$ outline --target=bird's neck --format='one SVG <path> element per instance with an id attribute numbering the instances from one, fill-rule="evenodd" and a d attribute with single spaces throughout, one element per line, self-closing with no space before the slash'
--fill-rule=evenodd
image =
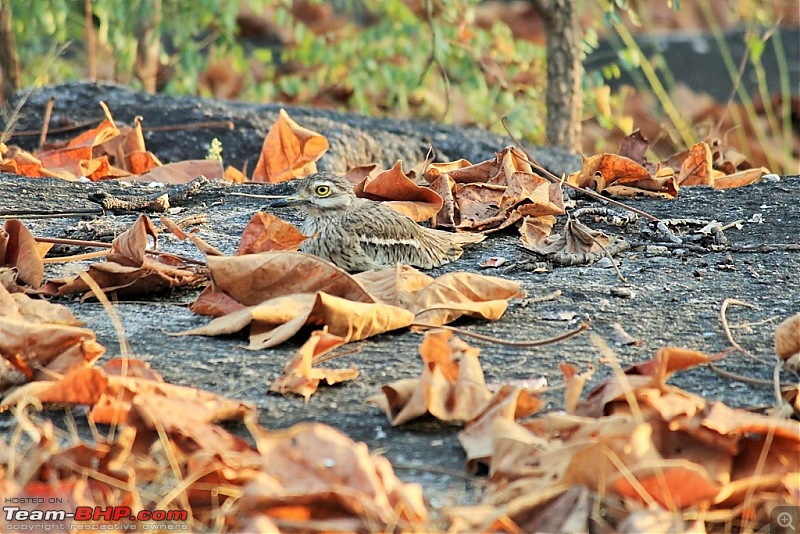
<path id="1" fill-rule="evenodd" d="M 335 209 L 310 209 L 306 209 L 306 215 L 301 230 L 306 235 L 311 235 L 321 231 L 330 226 L 338 226 L 341 219 L 351 211 L 352 207 L 348 206 Z"/>

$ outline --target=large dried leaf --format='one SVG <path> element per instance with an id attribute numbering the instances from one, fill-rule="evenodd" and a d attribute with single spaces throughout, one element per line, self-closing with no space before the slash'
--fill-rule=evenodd
<path id="1" fill-rule="evenodd" d="M 184 160 L 163 165 L 157 165 L 153 164 L 149 170 L 137 176 L 125 179 L 126 181 L 147 182 L 156 182 L 168 184 L 186 184 L 199 177 L 203 176 L 210 180 L 216 180 L 224 178 L 224 171 L 221 162 L 216 160 L 200 159 L 195 160 Z M 135 163 L 140 167 L 145 167 L 149 165 L 145 162 L 139 161 Z"/>
<path id="2" fill-rule="evenodd" d="M 580 188 L 588 187 L 598 192 L 606 191 L 612 195 L 631 196 L 639 195 L 654 196 L 665 198 L 675 198 L 678 193 L 678 182 L 672 173 L 660 173 L 653 177 L 648 170 L 638 163 L 625 157 L 613 154 L 600 154 L 584 159 L 581 170 L 569 176 L 568 183 Z"/>
<path id="3" fill-rule="evenodd" d="M 295 226 L 272 214 L 258 211 L 252 217 L 243 231 L 235 256 L 274 251 L 296 251 L 304 240 L 308 237 L 302 234 Z"/>
<path id="4" fill-rule="evenodd" d="M 230 257 L 209 257 L 207 261 L 215 289 L 228 295 L 238 302 L 247 306 L 258 304 L 272 298 L 296 294 L 312 294 L 319 291 L 358 302 L 373 302 L 373 298 L 351 275 L 317 256 L 298 252 L 289 252 L 277 251 Z"/>
<path id="5" fill-rule="evenodd" d="M 424 363 L 421 378 L 412 380 L 402 380 L 382 387 L 382 394 L 371 397 L 365 401 L 382 409 L 394 427 L 429 413 L 442 421 L 469 421 L 478 414 L 491 396 L 485 384 L 482 370 L 478 358 L 479 350 L 468 345 L 452 335 L 450 331 L 439 330 L 428 333 L 420 346 L 420 354 Z"/>
<path id="6" fill-rule="evenodd" d="M 601 231 L 592 229 L 575 219 L 569 219 L 564 226 L 563 234 L 547 235 L 543 232 L 537 234 L 532 227 L 525 227 L 525 233 L 522 237 L 526 247 L 542 255 L 550 256 L 558 254 L 583 255 L 601 253 L 607 248 L 611 239 Z"/>
<path id="7" fill-rule="evenodd" d="M 408 266 L 396 266 L 396 267 L 361 273 L 354 276 L 375 298 L 383 302 L 404 308 L 414 313 L 418 322 L 440 325 L 449 323 L 465 315 L 490 320 L 498 320 L 506 310 L 509 299 L 521 296 L 520 285 L 516 282 L 500 278 L 465 272 L 448 273 L 435 279 Z"/>
<path id="8" fill-rule="evenodd" d="M 51 323 L 72 326 L 82 326 L 83 323 L 76 318 L 70 309 L 65 306 L 38 299 L 34 299 L 22 293 L 10 293 L 0 284 L 0 317 L 6 317 L 20 319 L 32 323 Z"/>
<path id="9" fill-rule="evenodd" d="M 205 276 L 191 270 L 182 263 L 160 258 L 154 259 L 146 253 L 148 237 L 152 237 L 156 244 L 156 230 L 151 220 L 145 216 L 140 216 L 131 228 L 117 236 L 107 257 L 108 261 L 92 264 L 86 273 L 106 292 L 114 292 L 121 297 L 127 297 L 144 294 L 151 294 L 178 287 L 198 285 L 206 280 Z M 91 293 L 89 286 L 79 275 L 71 278 L 48 280 L 39 292 L 51 296 L 84 293 L 84 297 L 88 297 Z"/>
<path id="10" fill-rule="evenodd" d="M 281 375 L 274 380 L 270 386 L 270 390 L 281 394 L 292 393 L 302 395 L 307 401 L 316 390 L 321 382 L 331 385 L 343 381 L 355 379 L 359 374 L 357 368 L 343 369 L 330 369 L 314 367 L 314 359 L 319 357 L 342 345 L 345 339 L 331 335 L 325 329 L 313 332 L 310 338 L 299 350 L 297 356 L 286 365 Z"/>
<path id="11" fill-rule="evenodd" d="M 265 138 L 260 156 L 253 173 L 253 181 L 275 183 L 286 181 L 311 174 L 317 171 L 315 162 L 328 150 L 328 141 L 324 136 L 299 125 L 289 117 L 285 110 L 281 109 L 278 118 Z"/>
<path id="12" fill-rule="evenodd" d="M 465 315 L 492 320 L 498 320 L 505 311 L 509 299 L 520 295 L 519 284 L 512 281 L 470 273 L 451 273 L 435 279 L 407 266 L 399 266 L 352 275 L 315 256 L 296 252 L 270 252 L 229 258 L 209 256 L 208 263 L 214 282 L 214 292 L 205 292 L 193 305 L 193 309 L 214 314 L 224 311 L 233 312 L 212 321 L 209 325 L 182 333 L 194 335 L 219 335 L 237 332 L 251 324 L 250 349 L 272 347 L 290 338 L 305 325 L 327 325 L 331 334 L 341 336 L 347 341 L 357 340 L 390 330 L 409 326 L 415 321 L 436 324 L 445 324 Z"/>
<path id="13" fill-rule="evenodd" d="M 419 222 L 427 220 L 436 215 L 443 205 L 443 200 L 438 193 L 427 187 L 419 186 L 402 171 L 402 161 L 398 160 L 394 167 L 388 170 L 378 173 L 374 176 L 367 175 L 362 181 L 354 185 L 354 190 L 357 196 L 375 201 L 381 201 L 393 209 Z"/>
<path id="14" fill-rule="evenodd" d="M 500 418 L 511 421 L 527 417 L 538 411 L 544 403 L 536 392 L 509 385 L 503 385 L 486 403 L 480 412 L 473 419 L 469 421 L 465 429 L 458 434 L 458 439 L 465 451 L 467 459 L 467 470 L 473 473 L 477 472 L 477 463 L 487 463 L 493 454 L 494 431 L 494 424 Z"/>
<path id="15" fill-rule="evenodd" d="M 250 325 L 250 350 L 257 350 L 276 346 L 292 337 L 307 325 L 317 326 L 322 325 L 327 326 L 330 333 L 343 338 L 346 342 L 364 339 L 373 335 L 409 326 L 415 320 L 412 313 L 400 308 L 380 303 L 359 302 L 319 292 L 315 294 L 304 293 L 272 298 L 261 303 L 215 319 L 205 326 L 183 332 L 179 335 L 202 335 L 211 336 L 235 333 Z"/>
<path id="16" fill-rule="evenodd" d="M 426 171 L 424 176 L 431 184 L 431 189 L 435 190 L 444 200 L 443 206 L 434 221 L 435 225 L 484 232 L 496 232 L 517 223 L 525 217 L 548 217 L 565 212 L 560 184 L 553 184 L 534 173 L 524 154 L 515 148 L 506 148 L 497 154 L 496 158 L 474 165 L 463 160 L 450 164 L 433 164 Z"/>
<path id="17" fill-rule="evenodd" d="M 5 390 L 24 381 L 49 379 L 53 376 L 92 365 L 106 350 L 96 341 L 94 332 L 86 329 L 60 324 L 32 322 L 20 317 L 0 317 L 0 365 L 0 390 Z"/>
<path id="18" fill-rule="evenodd" d="M 251 429 L 262 458 L 261 475 L 244 488 L 244 492 L 230 518 L 239 530 L 256 525 L 264 526 L 265 522 L 255 522 L 257 517 L 291 522 L 303 530 L 315 530 L 309 525 L 325 523 L 327 529 L 354 531 L 383 531 L 387 530 L 418 531 L 426 530 L 427 513 L 423 502 L 421 486 L 414 484 L 405 484 L 396 477 L 388 460 L 380 456 L 372 456 L 364 443 L 355 443 L 339 431 L 322 424 L 299 424 L 287 430 L 271 432 L 258 427 Z"/>
<path id="19" fill-rule="evenodd" d="M 6 220 L 0 233 L 0 268 L 12 268 L 16 270 L 16 280 L 23 285 L 36 289 L 41 285 L 44 273 L 44 267 L 39 249 L 33 236 L 23 223 L 15 219 Z"/>
<path id="20" fill-rule="evenodd" d="M 208 422 L 235 419 L 240 419 L 253 408 L 247 404 L 221 397 L 215 394 L 194 388 L 169 384 L 150 376 L 143 377 L 119 375 L 116 370 L 109 373 L 98 367 L 74 368 L 59 379 L 32 383 L 15 390 L 4 399 L 2 407 L 6 408 L 23 399 L 36 398 L 43 403 L 93 406 L 90 417 L 94 423 L 114 424 L 125 423 L 132 405 L 138 398 L 142 402 L 153 402 L 142 400 L 146 397 L 158 396 L 180 401 L 186 403 L 185 409 L 174 413 L 184 415 L 193 410 L 202 410 Z M 169 415 L 165 411 L 164 418 Z"/>
<path id="21" fill-rule="evenodd" d="M 781 360 L 787 360 L 791 357 L 800 354 L 800 313 L 786 319 L 775 329 L 774 340 L 775 353 Z"/>

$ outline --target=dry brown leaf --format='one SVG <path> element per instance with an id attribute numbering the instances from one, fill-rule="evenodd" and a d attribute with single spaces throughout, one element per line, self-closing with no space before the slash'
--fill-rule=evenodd
<path id="1" fill-rule="evenodd" d="M 678 183 L 670 172 L 662 171 L 654 177 L 640 164 L 628 158 L 613 154 L 599 154 L 588 158 L 584 159 L 581 170 L 569 176 L 568 183 L 580 188 L 588 187 L 598 192 L 607 191 L 611 194 L 631 196 L 636 195 L 656 196 L 666 198 L 675 198 L 678 193 Z"/>
<path id="2" fill-rule="evenodd" d="M 482 463 L 488 464 L 493 452 L 494 432 L 494 423 L 500 418 L 511 421 L 527 417 L 537 412 L 542 407 L 543 402 L 539 397 L 537 392 L 509 385 L 503 385 L 486 403 L 478 414 L 469 421 L 465 429 L 458 434 L 458 439 L 465 451 L 467 459 L 467 472 L 476 473 L 478 469 L 477 464 Z"/>
<path id="3" fill-rule="evenodd" d="M 394 167 L 388 170 L 378 173 L 374 176 L 367 175 L 363 180 L 354 185 L 354 191 L 358 197 L 365 198 L 375 201 L 382 201 L 388 206 L 418 222 L 427 220 L 436 215 L 443 205 L 443 201 L 438 193 L 427 187 L 418 186 L 402 169 L 402 161 L 398 160 Z"/>
<path id="4" fill-rule="evenodd" d="M 198 389 L 165 383 L 158 375 L 141 373 L 122 376 L 115 365 L 110 373 L 98 367 L 74 367 L 57 380 L 47 380 L 26 385 L 10 393 L 3 401 L 2 407 L 7 408 L 23 399 L 36 398 L 43 403 L 93 406 L 90 417 L 94 423 L 115 424 L 126 422 L 132 404 L 138 399 L 143 403 L 142 396 L 160 396 L 188 403 L 182 411 L 174 412 L 176 416 L 185 417 L 187 413 L 193 410 L 207 414 L 208 422 L 240 419 L 253 408 L 249 405 Z M 130 364 L 132 368 L 140 368 L 147 364 Z M 162 417 L 168 417 L 166 411 Z"/>
<path id="5" fill-rule="evenodd" d="M 113 387 L 100 401 L 91 412 L 92 419 L 97 423 L 115 424 L 118 419 L 137 429 L 138 439 L 142 439 L 145 430 L 149 431 L 151 440 L 156 440 L 160 430 L 170 437 L 174 445 L 172 451 L 188 455 L 201 451 L 222 455 L 240 452 L 250 453 L 251 449 L 247 441 L 230 433 L 214 423 L 227 420 L 240 420 L 253 410 L 252 406 L 227 399 L 205 391 L 166 384 L 152 392 L 145 390 L 132 396 L 125 407 L 124 417 L 117 419 L 120 407 L 104 402 L 113 392 Z M 149 381 L 139 381 L 149 386 Z"/>
<path id="6" fill-rule="evenodd" d="M 308 236 L 303 235 L 295 226 L 274 215 L 260 211 L 257 211 L 252 217 L 243 231 L 235 256 L 272 251 L 296 251 L 300 245 Z"/>
<path id="7" fill-rule="evenodd" d="M 221 162 L 215 160 L 200 159 L 196 160 L 184 160 L 163 165 L 153 166 L 148 171 L 136 176 L 125 178 L 125 181 L 146 182 L 156 182 L 168 184 L 186 184 L 199 177 L 203 176 L 211 180 L 220 180 L 224 178 L 224 171 Z M 140 166 L 143 164 L 138 162 Z"/>
<path id="8" fill-rule="evenodd" d="M 629 467 L 629 472 L 617 474 L 609 480 L 609 489 L 626 498 L 637 499 L 644 503 L 654 501 L 664 509 L 681 509 L 710 502 L 720 490 L 720 484 L 711 479 L 703 466 L 693 462 L 678 459 L 656 461 Z"/>
<path id="9" fill-rule="evenodd" d="M 185 335 L 219 335 L 237 332 L 251 324 L 250 348 L 254 349 L 274 346 L 290 338 L 305 325 L 327 325 L 331 333 L 352 341 L 394 329 L 410 326 L 414 321 L 438 324 L 445 324 L 465 315 L 492 320 L 498 320 L 506 310 L 509 299 L 520 295 L 519 284 L 512 281 L 470 273 L 451 273 L 435 279 L 408 266 L 399 266 L 352 275 L 315 256 L 296 252 L 269 252 L 228 258 L 208 257 L 208 264 L 214 283 L 214 290 L 204 292 L 192 306 L 193 311 L 215 313 L 233 311 L 206 326 L 181 333 Z"/>
<path id="10" fill-rule="evenodd" d="M 195 286 L 205 281 L 206 277 L 188 268 L 181 262 L 159 257 L 155 260 L 146 254 L 148 237 L 152 237 L 157 246 L 156 230 L 151 220 L 142 214 L 132 227 L 115 238 L 105 262 L 92 264 L 86 273 L 106 292 L 114 292 L 121 297 L 156 293 L 172 288 L 187 286 Z M 74 293 L 84 293 L 84 299 L 91 295 L 91 291 L 87 284 L 78 275 L 71 278 L 48 280 L 39 292 L 49 296 L 61 296 Z M 170 264 L 177 263 L 177 267 Z"/>
<path id="11" fill-rule="evenodd" d="M 683 186 L 712 186 L 714 182 L 714 170 L 712 164 L 712 156 L 710 148 L 707 143 L 703 142 L 693 145 L 683 162 L 678 177 L 678 183 Z"/>
<path id="12" fill-rule="evenodd" d="M 32 380 L 46 380 L 74 369 L 80 369 L 92 365 L 106 350 L 96 341 L 94 332 L 81 328 L 59 324 L 31 322 L 21 317 L 0 317 L 0 365 L 0 390 L 6 390 L 11 386 Z M 20 373 L 25 380 L 20 380 Z"/>
<path id="13" fill-rule="evenodd" d="M 35 154 L 41 162 L 45 175 L 71 180 L 76 180 L 81 177 L 86 177 L 94 181 L 105 179 L 131 176 L 133 167 L 139 170 L 151 168 L 160 164 L 156 157 L 144 150 L 144 140 L 137 120 L 135 128 L 126 127 L 118 128 L 106 104 L 100 101 L 105 117 L 100 125 L 75 137 L 64 147 Z M 116 165 L 111 164 L 112 158 Z"/>
<path id="14" fill-rule="evenodd" d="M 716 189 L 723 189 L 741 187 L 757 182 L 762 177 L 769 172 L 767 168 L 761 167 L 760 168 L 748 169 L 737 172 L 729 175 L 719 176 L 716 177 L 713 183 L 713 187 Z"/>
<path id="15" fill-rule="evenodd" d="M 365 288 L 349 274 L 317 256 L 298 252 L 279 251 L 277 252 L 265 252 L 232 257 L 208 257 L 208 266 L 216 290 L 223 292 L 242 304 L 247 306 L 257 304 L 273 298 L 297 294 L 312 294 L 319 291 L 358 302 L 370 302 L 374 301 Z"/>
<path id="16" fill-rule="evenodd" d="M 369 293 L 382 302 L 404 308 L 414 313 L 416 322 L 441 325 L 449 323 L 464 315 L 491 320 L 498 320 L 506 310 L 509 299 L 521 296 L 519 283 L 509 280 L 472 273 L 462 272 L 449 273 L 435 279 L 409 266 L 398 266 L 390 268 L 360 273 L 353 277 L 364 286 Z"/>
<path id="17" fill-rule="evenodd" d="M 236 526 L 253 525 L 254 518 L 261 516 L 277 520 L 295 521 L 299 525 L 321 523 L 351 531 L 393 530 L 410 531 L 426 531 L 427 514 L 420 485 L 403 483 L 396 477 L 388 460 L 380 456 L 372 456 L 364 443 L 355 443 L 342 433 L 326 425 L 314 423 L 296 425 L 290 429 L 281 431 L 268 431 L 260 427 L 251 427 L 257 448 L 262 457 L 261 474 L 244 488 L 244 492 L 230 518 Z"/>
<path id="18" fill-rule="evenodd" d="M 526 247 L 540 254 L 547 256 L 559 254 L 583 255 L 601 253 L 609 246 L 610 238 L 601 231 L 592 229 L 575 219 L 568 219 L 564 226 L 563 234 L 547 235 L 539 230 L 539 225 L 522 227 L 526 233 L 521 236 Z"/>
<path id="19" fill-rule="evenodd" d="M 208 325 L 183 332 L 177 335 L 200 335 L 213 336 L 235 333 L 250 325 L 250 350 L 257 350 L 276 346 L 292 337 L 306 325 L 326 325 L 331 334 L 344 338 L 346 342 L 364 339 L 373 335 L 409 326 L 414 318 L 412 313 L 400 308 L 380 303 L 359 302 L 320 292 L 315 294 L 302 293 L 272 298 L 261 303 L 213 320 Z"/>
<path id="20" fill-rule="evenodd" d="M 775 352 L 781 360 L 787 360 L 793 356 L 800 353 L 800 313 L 795 315 L 784 320 L 775 330 L 774 339 Z"/>
<path id="21" fill-rule="evenodd" d="M 540 217 L 564 213 L 562 190 L 559 184 L 553 184 L 534 173 L 524 154 L 515 148 L 509 147 L 498 153 L 495 158 L 473 165 L 464 160 L 447 164 L 432 164 L 423 175 L 431 184 L 431 189 L 436 191 L 444 200 L 443 206 L 435 220 L 435 225 L 458 228 L 464 230 L 487 232 L 498 231 L 518 222 L 525 216 Z"/>
<path id="22" fill-rule="evenodd" d="M 16 273 L 15 279 L 22 285 L 35 289 L 41 286 L 44 273 L 44 267 L 39 249 L 33 236 L 21 221 L 14 219 L 6 220 L 0 233 L 0 268 L 14 268 Z"/>
<path id="23" fill-rule="evenodd" d="M 49 176 L 46 170 L 42 168 L 42 162 L 32 154 L 17 147 L 9 147 L 3 143 L 0 143 L 0 172 L 7 172 L 25 176 L 36 177 Z"/>
<path id="24" fill-rule="evenodd" d="M 77 319 L 67 307 L 39 299 L 34 299 L 22 293 L 10 293 L 0 284 L 0 317 L 8 317 L 20 319 L 33 323 L 51 323 L 72 326 L 83 326 L 82 322 Z"/>
<path id="25" fill-rule="evenodd" d="M 317 169 L 315 163 L 328 149 L 328 140 L 322 135 L 302 127 L 289 117 L 285 110 L 281 109 L 278 118 L 265 138 L 260 156 L 253 173 L 253 181 L 275 183 L 282 182 L 314 173 Z"/>
<path id="26" fill-rule="evenodd" d="M 419 348 L 424 364 L 421 378 L 412 380 L 402 380 L 382 387 L 383 393 L 369 398 L 366 402 L 382 409 L 393 426 L 399 425 L 428 413 L 442 421 L 469 421 L 477 415 L 491 395 L 485 384 L 482 370 L 478 358 L 479 351 L 453 336 L 452 331 L 438 330 L 427 334 Z"/>
<path id="27" fill-rule="evenodd" d="M 357 378 L 359 373 L 355 367 L 348 369 L 330 369 L 313 367 L 314 359 L 319 357 L 342 345 L 345 340 L 340 337 L 329 334 L 326 328 L 312 333 L 308 341 L 299 349 L 296 357 L 286 364 L 281 375 L 274 380 L 270 386 L 270 390 L 281 394 L 292 393 L 302 395 L 307 401 L 316 390 L 321 382 L 331 385 L 340 382 Z"/>

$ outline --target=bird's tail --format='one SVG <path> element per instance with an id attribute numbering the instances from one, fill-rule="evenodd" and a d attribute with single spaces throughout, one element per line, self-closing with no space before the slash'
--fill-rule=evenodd
<path id="1" fill-rule="evenodd" d="M 484 240 L 486 236 L 484 234 L 472 233 L 450 233 L 449 236 L 451 242 L 456 243 L 461 245 L 466 244 L 476 243 L 480 242 Z"/>

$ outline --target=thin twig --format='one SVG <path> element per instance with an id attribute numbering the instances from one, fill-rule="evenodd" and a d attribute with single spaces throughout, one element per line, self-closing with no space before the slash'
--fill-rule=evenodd
<path id="1" fill-rule="evenodd" d="M 736 381 L 752 385 L 763 386 L 772 386 L 774 381 L 770 380 L 760 379 L 749 377 L 726 371 L 718 367 L 713 363 L 708 363 L 707 366 L 714 372 L 725 378 Z"/>
<path id="2" fill-rule="evenodd" d="M 206 121 L 202 122 L 184 124 L 153 126 L 142 126 L 142 131 L 154 131 L 161 132 L 176 131 L 217 128 L 224 128 L 232 130 L 236 127 L 233 121 Z"/>
<path id="3" fill-rule="evenodd" d="M 112 248 L 113 244 L 104 242 L 81 240 L 56 238 L 38 237 L 33 238 L 38 242 L 58 244 L 86 247 L 107 248 Z M 171 257 L 190 264 L 205 266 L 206 262 L 167 252 L 148 249 L 146 249 L 145 253 L 162 256 Z"/>
<path id="4" fill-rule="evenodd" d="M 409 326 L 434 329 L 440 328 L 452 331 L 464 336 L 507 346 L 520 347 L 538 347 L 553 344 L 570 339 L 589 329 L 589 324 L 584 322 L 577 328 L 554 337 L 540 340 L 511 341 L 469 331 L 447 325 L 440 325 L 425 323 L 413 323 Z"/>
<path id="5" fill-rule="evenodd" d="M 548 294 L 537 297 L 530 297 L 526 299 L 527 304 L 532 304 L 551 301 L 558 299 L 562 294 L 562 290 L 556 290 Z"/>
<path id="6" fill-rule="evenodd" d="M 250 198 L 265 199 L 281 199 L 286 198 L 286 195 L 264 195 L 243 193 L 233 192 L 229 192 L 227 196 L 237 196 Z"/>
<path id="7" fill-rule="evenodd" d="M 362 347 L 357 347 L 341 351 L 328 353 L 320 355 L 316 357 L 312 358 L 312 365 L 316 365 L 327 361 L 348 355 L 356 353 L 362 353 Z"/>
<path id="8" fill-rule="evenodd" d="M 45 104 L 45 109 L 42 128 L 38 146 L 40 150 L 45 144 L 49 128 L 50 119 L 55 102 L 55 96 L 51 96 L 46 105 Z"/>
<path id="9" fill-rule="evenodd" d="M 508 123 L 508 117 L 504 116 L 501 121 L 507 133 L 517 147 L 523 152 L 526 162 L 530 164 L 534 170 L 553 183 L 557 183 L 587 195 L 588 196 L 639 215 L 653 222 L 659 222 L 660 219 L 644 211 L 602 195 L 589 189 L 584 189 L 569 183 L 556 176 L 535 160 L 525 149 L 509 130 Z"/>
<path id="10" fill-rule="evenodd" d="M 60 218 L 83 217 L 89 215 L 102 215 L 105 211 L 100 208 L 85 209 L 68 211 L 48 210 L 0 210 L 0 219 L 41 219 Z"/>
<path id="11" fill-rule="evenodd" d="M 103 250 L 89 253 L 66 256 L 43 258 L 42 261 L 44 264 L 63 263 L 88 260 L 106 256 L 109 254 L 110 250 Z"/>
<path id="12" fill-rule="evenodd" d="M 69 133 L 74 131 L 96 126 L 104 120 L 103 118 L 95 118 L 97 119 L 92 119 L 71 125 L 62 127 L 49 129 L 49 134 L 54 134 Z M 10 132 L 8 133 L 9 138 L 18 137 L 26 137 L 41 136 L 41 129 L 36 129 L 34 130 L 22 130 Z"/>

